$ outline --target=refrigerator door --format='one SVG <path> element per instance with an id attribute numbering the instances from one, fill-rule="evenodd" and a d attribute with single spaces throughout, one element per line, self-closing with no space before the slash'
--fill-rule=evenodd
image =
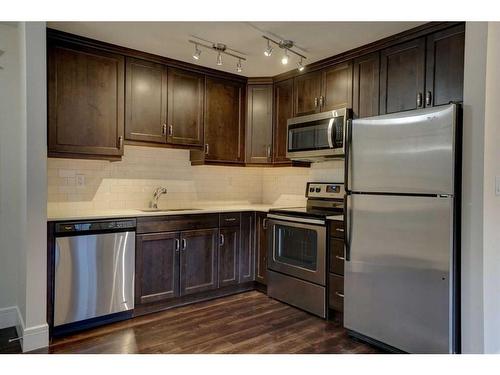
<path id="1" fill-rule="evenodd" d="M 348 217 L 347 240 L 349 244 L 346 255 L 349 260 L 345 264 L 345 279 L 344 326 L 348 329 L 409 353 L 448 353 L 453 351 L 453 311 L 452 307 L 453 263 L 453 198 L 353 194 L 348 199 L 347 209 Z"/>
<path id="2" fill-rule="evenodd" d="M 349 149 L 348 190 L 358 192 L 376 192 L 426 194 L 454 194 L 454 165 L 456 117 L 457 109 L 455 103 L 450 105 L 354 120 L 352 124 Z"/>

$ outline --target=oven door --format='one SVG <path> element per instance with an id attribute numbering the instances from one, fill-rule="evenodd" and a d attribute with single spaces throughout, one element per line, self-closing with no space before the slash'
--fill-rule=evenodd
<path id="1" fill-rule="evenodd" d="M 268 215 L 269 235 L 270 247 L 269 245 L 268 267 L 269 269 L 304 280 L 324 286 L 326 285 L 326 226 L 323 220 L 315 219 L 290 217 L 271 214 Z"/>

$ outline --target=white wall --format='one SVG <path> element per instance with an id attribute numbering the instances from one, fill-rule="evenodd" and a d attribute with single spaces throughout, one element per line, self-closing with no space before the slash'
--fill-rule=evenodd
<path id="1" fill-rule="evenodd" d="M 500 353 L 500 196 L 495 195 L 495 176 L 500 176 L 500 22 L 489 22 L 488 27 L 487 59 L 486 72 L 485 125 L 484 134 L 485 143 L 484 156 L 484 189 L 483 202 L 484 212 L 483 230 L 484 236 L 483 241 L 484 297 L 484 350 L 488 353 Z"/>

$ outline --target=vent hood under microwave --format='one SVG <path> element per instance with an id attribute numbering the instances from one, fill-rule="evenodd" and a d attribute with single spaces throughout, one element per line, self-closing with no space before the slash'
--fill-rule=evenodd
<path id="1" fill-rule="evenodd" d="M 347 107 L 311 115 L 303 116 L 292 118 L 287 121 L 287 150 L 286 154 L 287 158 L 293 160 L 314 162 L 328 160 L 334 158 L 344 157 L 345 151 L 345 140 L 347 121 L 349 119 L 350 111 Z"/>

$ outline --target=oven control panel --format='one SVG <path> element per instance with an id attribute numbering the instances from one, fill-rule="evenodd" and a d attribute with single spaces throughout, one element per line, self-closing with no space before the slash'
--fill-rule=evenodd
<path id="1" fill-rule="evenodd" d="M 343 198 L 345 193 L 344 187 L 344 183 L 334 183 L 312 182 L 307 182 L 306 193 L 306 198 Z"/>

